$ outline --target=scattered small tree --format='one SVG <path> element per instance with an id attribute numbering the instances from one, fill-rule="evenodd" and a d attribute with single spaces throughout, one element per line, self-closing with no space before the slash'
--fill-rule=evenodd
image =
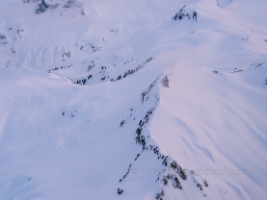
<path id="1" fill-rule="evenodd" d="M 208 187 L 208 183 L 205 179 L 204 183 L 205 187 Z"/>
<path id="2" fill-rule="evenodd" d="M 173 183 L 172 184 L 174 188 L 177 188 L 182 189 L 181 183 L 180 182 L 176 176 L 174 177 L 173 178 Z"/>
<path id="3" fill-rule="evenodd" d="M 196 21 L 197 21 L 197 12 L 195 10 L 193 13 L 193 20 Z"/>
<path id="4" fill-rule="evenodd" d="M 82 82 L 84 86 L 86 82 L 86 79 L 83 79 Z"/>
<path id="5" fill-rule="evenodd" d="M 168 181 L 166 177 L 163 177 L 162 180 L 161 180 L 164 185 L 167 185 L 168 183 Z"/>
<path id="6" fill-rule="evenodd" d="M 0 44 L 7 44 L 7 42 L 8 44 L 7 39 L 5 35 L 1 35 L 0 33 L 0 42 L 1 40 Z"/>
<path id="7" fill-rule="evenodd" d="M 117 191 L 119 195 L 123 193 L 123 190 L 119 188 L 118 189 Z"/>
<path id="8" fill-rule="evenodd" d="M 50 5 L 45 2 L 45 0 L 41 0 L 41 2 L 38 6 L 38 9 L 34 12 L 37 14 L 39 14 L 44 12 L 48 9 Z"/>
<path id="9" fill-rule="evenodd" d="M 120 124 L 120 127 L 122 127 L 126 122 L 124 119 Z"/>
<path id="10" fill-rule="evenodd" d="M 156 200 L 163 200 L 164 192 L 162 189 L 161 192 L 157 193 L 156 196 Z"/>
<path id="11" fill-rule="evenodd" d="M 178 165 L 176 161 L 172 161 L 170 165 L 171 168 L 175 169 L 179 166 Z"/>
<path id="12" fill-rule="evenodd" d="M 197 184 L 197 188 L 198 186 L 200 190 L 203 190 L 202 185 L 198 183 Z"/>
<path id="13" fill-rule="evenodd" d="M 117 79 L 118 80 L 120 80 L 122 77 L 120 74 Z"/>
<path id="14" fill-rule="evenodd" d="M 165 87 L 169 87 L 169 80 L 166 74 L 161 81 L 161 82 L 164 88 Z"/>

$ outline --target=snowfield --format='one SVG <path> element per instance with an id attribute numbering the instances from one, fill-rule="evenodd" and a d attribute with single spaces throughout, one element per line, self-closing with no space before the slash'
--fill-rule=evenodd
<path id="1" fill-rule="evenodd" d="M 0 5 L 0 200 L 89 200 L 93 199 L 108 200 L 118 199 L 131 200 L 193 200 L 197 199 L 264 200 L 267 196 L 267 58 L 267 0 L 139 0 L 135 1 L 125 0 L 1 0 Z"/>

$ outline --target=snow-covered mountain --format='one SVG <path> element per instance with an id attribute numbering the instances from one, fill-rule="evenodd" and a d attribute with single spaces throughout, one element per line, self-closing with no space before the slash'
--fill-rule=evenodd
<path id="1" fill-rule="evenodd" d="M 261 0 L 111 0 L 0 0 L 0 200 L 89 200 L 93 199 L 108 200 L 124 199 L 128 200 L 219 199 L 253 199 L 262 200 L 267 197 L 267 103 L 267 0 Z"/>

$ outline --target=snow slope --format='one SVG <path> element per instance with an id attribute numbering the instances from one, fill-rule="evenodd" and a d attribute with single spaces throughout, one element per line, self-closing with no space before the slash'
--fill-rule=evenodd
<path id="1" fill-rule="evenodd" d="M 266 188 L 267 162 L 266 154 L 267 150 L 267 28 L 265 24 L 267 5 L 265 0 L 189 0 L 169 1 L 89 0 L 1 0 L 0 5 L 0 189 L 0 200 L 45 199 L 53 200 L 114 199 L 187 199 L 265 199 L 267 192 Z"/>

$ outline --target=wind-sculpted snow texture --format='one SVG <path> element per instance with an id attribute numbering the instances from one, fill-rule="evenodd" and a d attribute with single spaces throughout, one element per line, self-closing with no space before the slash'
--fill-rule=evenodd
<path id="1" fill-rule="evenodd" d="M 227 199 L 231 200 L 244 199 L 265 199 L 267 195 L 267 156 L 267 25 L 267 2 L 263 0 L 146 0 L 96 0 L 0 0 L 0 192 L 0 200 L 85 200 L 92 199 L 111 200 L 115 199 L 136 200 L 166 200 Z"/>

